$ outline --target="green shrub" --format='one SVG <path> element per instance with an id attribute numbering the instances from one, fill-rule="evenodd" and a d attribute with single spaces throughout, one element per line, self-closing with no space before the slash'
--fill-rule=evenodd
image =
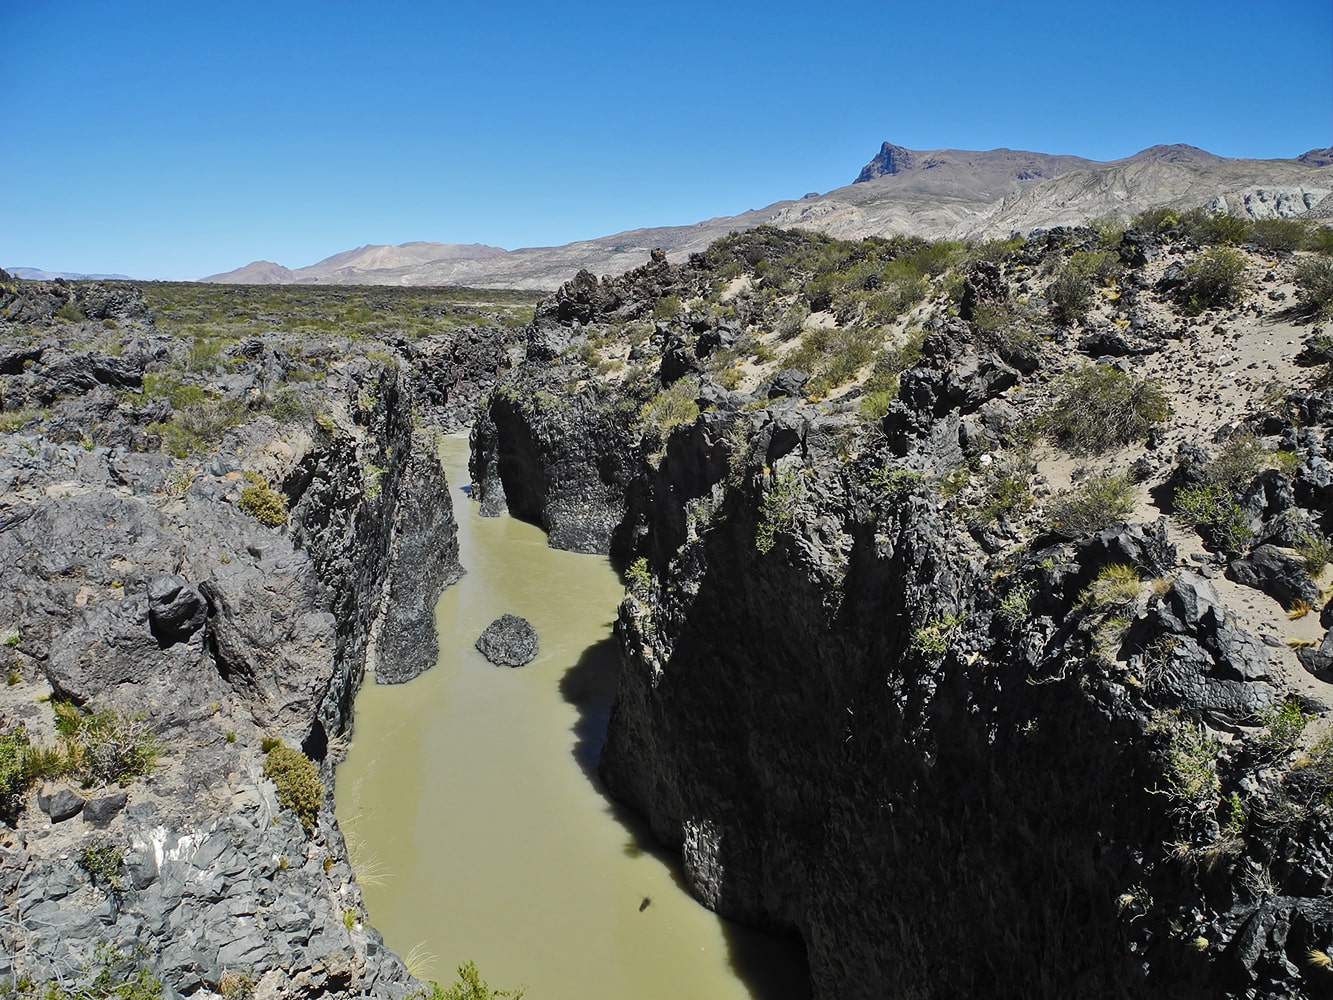
<path id="1" fill-rule="evenodd" d="M 1253 530 L 1249 527 L 1247 516 L 1227 486 L 1217 483 L 1208 483 L 1198 486 L 1183 487 L 1174 492 L 1174 515 L 1183 522 L 1197 529 L 1209 543 L 1225 551 L 1234 552 L 1244 551 L 1253 537 Z"/>
<path id="2" fill-rule="evenodd" d="M 925 623 L 913 631 L 910 646 L 911 650 L 927 658 L 936 659 L 943 657 L 949 648 L 949 638 L 964 621 L 965 616 L 949 613 L 940 618 Z"/>
<path id="3" fill-rule="evenodd" d="M 1007 629 L 1014 630 L 1029 616 L 1031 601 L 1034 595 L 1033 585 L 1026 581 L 1018 581 L 1005 595 L 1000 601 L 995 612 L 996 616 Z"/>
<path id="4" fill-rule="evenodd" d="M 1055 383 L 1053 401 L 1042 421 L 1043 430 L 1061 448 L 1075 455 L 1096 454 L 1145 437 L 1153 426 L 1165 420 L 1171 413 L 1165 392 L 1154 379 L 1131 377 L 1111 366 L 1086 365 L 1080 369 L 1061 376 Z"/>
<path id="5" fill-rule="evenodd" d="M 683 308 L 681 299 L 675 295 L 668 295 L 661 298 L 655 303 L 653 314 L 655 319 L 663 322 L 674 320 L 681 312 Z"/>
<path id="6" fill-rule="evenodd" d="M 1255 219 L 1250 223 L 1249 242 L 1259 249 L 1276 252 L 1290 252 L 1304 247 L 1310 244 L 1310 225 L 1306 220 L 1281 218 Z"/>
<path id="7" fill-rule="evenodd" d="M 805 371 L 812 376 L 806 390 L 808 397 L 817 398 L 851 380 L 863 366 L 875 359 L 877 350 L 883 341 L 883 331 L 878 328 L 846 327 L 816 327 L 805 332 L 800 345 L 787 352 L 783 359 L 783 366 Z"/>
<path id="8" fill-rule="evenodd" d="M 124 863 L 124 853 L 109 841 L 99 837 L 86 844 L 79 854 L 79 864 L 89 875 L 94 883 L 100 882 L 116 892 L 125 887 L 121 873 Z"/>
<path id="9" fill-rule="evenodd" d="M 315 828 L 324 790 L 316 765 L 301 752 L 280 743 L 268 751 L 263 768 L 263 774 L 276 785 L 278 799 L 281 804 L 293 810 L 308 833 Z"/>
<path id="10" fill-rule="evenodd" d="M 1240 302 L 1245 286 L 1246 257 L 1241 253 L 1227 247 L 1215 247 L 1200 253 L 1185 269 L 1184 280 L 1179 292 L 1179 298 L 1187 313 L 1196 314 L 1207 309 L 1230 307 Z"/>
<path id="11" fill-rule="evenodd" d="M 457 968 L 458 980 L 445 991 L 436 983 L 432 983 L 432 990 L 428 1000 L 521 1000 L 525 991 L 522 987 L 516 990 L 503 990 L 490 987 L 489 984 L 479 978 L 479 973 L 474 963 L 469 961 Z"/>
<path id="12" fill-rule="evenodd" d="M 1318 576 L 1326 565 L 1333 562 L 1333 542 L 1320 531 L 1301 533 L 1296 550 L 1302 561 L 1303 569 L 1313 578 Z"/>
<path id="13" fill-rule="evenodd" d="M 792 471 L 777 474 L 761 496 L 755 542 L 757 551 L 762 555 L 771 551 L 775 544 L 779 531 L 789 530 L 794 526 L 797 506 L 804 492 L 801 478 Z"/>
<path id="14" fill-rule="evenodd" d="M 1333 317 L 1333 258 L 1325 257 L 1314 257 L 1302 261 L 1297 266 L 1294 277 L 1297 299 L 1304 309 L 1310 313 L 1326 318 Z"/>
<path id="15" fill-rule="evenodd" d="M 646 558 L 640 557 L 633 561 L 626 571 L 625 577 L 626 589 L 629 593 L 641 598 L 647 595 L 651 588 L 652 582 L 651 573 Z"/>
<path id="16" fill-rule="evenodd" d="M 25 795 L 33 780 L 28 761 L 29 742 L 21 730 L 0 735 L 0 815 L 10 815 L 17 807 L 19 801 Z"/>
<path id="17" fill-rule="evenodd" d="M 127 955 L 102 940 L 94 946 L 92 960 L 86 963 L 73 975 L 67 970 L 62 979 L 39 982 L 26 978 L 0 983 L 0 996 L 12 1000 L 160 1000 L 164 995 L 162 982 L 146 968 L 136 964 L 138 956 Z M 76 986 L 66 980 L 72 980 L 85 984 Z"/>
<path id="18" fill-rule="evenodd" d="M 1166 794 L 1179 806 L 1188 807 L 1216 793 L 1220 787 L 1217 769 L 1218 744 L 1201 728 L 1188 727 L 1173 731 L 1166 752 L 1164 774 Z"/>
<path id="19" fill-rule="evenodd" d="M 1265 750 L 1279 755 L 1288 753 L 1299 745 L 1306 726 L 1315 716 L 1305 712 L 1300 701 L 1294 698 L 1288 700 L 1262 717 L 1260 721 L 1264 728 L 1257 740 Z"/>
<path id="20" fill-rule="evenodd" d="M 78 768 L 85 776 L 93 780 L 125 784 L 132 778 L 149 774 L 160 753 L 158 742 L 145 716 L 106 710 L 85 717 L 73 740 L 78 749 Z"/>
<path id="21" fill-rule="evenodd" d="M 290 421 L 302 419 L 310 414 L 314 405 L 307 394 L 290 387 L 284 387 L 276 393 L 268 403 L 266 409 L 270 416 L 279 421 Z"/>
<path id="22" fill-rule="evenodd" d="M 241 496 L 237 505 L 240 510 L 252 516 L 263 524 L 275 527 L 286 524 L 289 513 L 287 500 L 284 495 L 270 486 L 257 473 L 247 472 L 246 477 L 249 482 L 242 490 Z"/>
<path id="23" fill-rule="evenodd" d="M 1047 516 L 1048 525 L 1053 534 L 1072 539 L 1080 537 L 1126 521 L 1135 509 L 1137 501 L 1135 485 L 1128 476 L 1108 476 L 1088 480 L 1073 489 L 1063 492 L 1050 503 Z"/>
<path id="24" fill-rule="evenodd" d="M 1080 604 L 1087 609 L 1101 612 L 1129 607 L 1138 598 L 1142 585 L 1137 567 L 1127 564 L 1108 564 L 1100 569 L 1080 597 Z"/>
<path id="25" fill-rule="evenodd" d="M 1069 267 L 1065 267 L 1058 271 L 1047 290 L 1047 297 L 1051 305 L 1051 315 L 1054 322 L 1063 325 L 1071 325 L 1081 320 L 1087 312 L 1093 302 L 1093 291 L 1086 278 L 1079 274 Z"/>
<path id="26" fill-rule="evenodd" d="M 677 424 L 693 422 L 700 412 L 696 399 L 702 385 L 697 377 L 689 376 L 678 380 L 660 391 L 641 408 L 640 417 L 645 427 L 654 427 L 663 435 Z"/>

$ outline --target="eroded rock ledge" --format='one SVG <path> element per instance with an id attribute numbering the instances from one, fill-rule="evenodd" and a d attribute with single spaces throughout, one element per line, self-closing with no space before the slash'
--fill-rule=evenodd
<path id="1" fill-rule="evenodd" d="M 803 399 L 811 373 L 773 372 L 774 331 L 793 315 L 792 336 L 860 323 L 856 292 L 880 274 L 860 262 L 899 251 L 869 242 L 838 250 L 807 234 L 766 230 L 732 237 L 678 269 L 659 259 L 619 280 L 581 275 L 537 310 L 525 362 L 500 381 L 474 431 L 473 475 L 483 502 L 546 527 L 552 546 L 617 553 L 631 567 L 616 629 L 624 662 L 600 771 L 611 793 L 645 813 L 658 839 L 680 851 L 691 891 L 724 915 L 801 934 L 817 997 L 948 996 L 1323 996 L 1333 924 L 1330 896 L 1330 748 L 1300 726 L 1329 709 L 1270 622 L 1286 620 L 1257 590 L 1222 599 L 1224 568 L 1242 581 L 1250 562 L 1167 519 L 1173 492 L 1242 444 L 1277 457 L 1250 467 L 1233 486 L 1238 522 L 1257 543 L 1328 523 L 1329 394 L 1306 381 L 1234 402 L 1224 415 L 1190 409 L 1234 350 L 1229 330 L 1254 324 L 1256 338 L 1295 336 L 1300 314 L 1282 308 L 1291 257 L 1242 257 L 1251 279 L 1230 310 L 1189 321 L 1173 288 L 1200 248 L 1133 231 L 1116 245 L 1087 230 L 1044 232 L 936 281 L 882 338 L 886 354 L 919 329 L 916 352 L 896 369 L 890 401 L 867 400 L 874 384 L 824 401 Z M 1180 340 L 1193 344 L 1195 359 L 1165 373 L 1175 416 L 1147 440 L 1132 439 L 1103 464 L 1138 477 L 1128 513 L 1087 530 L 1053 527 L 1056 490 L 1039 488 L 1024 425 L 1049 408 L 1057 373 L 1075 371 L 1127 330 L 1145 347 L 1102 362 L 1136 374 Z M 1085 337 L 1043 318 L 1051 280 L 1079 254 L 1109 246 L 1119 290 L 1076 321 Z M 863 283 L 842 294 L 800 264 L 823 253 Z M 1024 505 L 995 499 L 1009 474 L 1030 491 Z M 747 352 L 717 356 L 745 342 L 759 375 L 736 377 Z"/>
<path id="2" fill-rule="evenodd" d="M 144 965 L 161 977 L 168 995 L 213 995 L 227 973 L 243 974 L 261 997 L 404 997 L 422 987 L 369 925 L 332 806 L 332 768 L 349 734 L 352 700 L 368 666 L 380 681 L 403 681 L 435 663 L 433 611 L 438 592 L 461 573 L 450 496 L 429 435 L 413 428 L 414 383 L 404 359 L 349 343 L 269 334 L 222 345 L 217 357 L 201 359 L 199 343 L 162 334 L 133 286 L 14 283 L 0 272 L 0 561 L 6 586 L 0 589 L 0 665 L 10 682 L 0 693 L 0 723 L 37 745 L 59 743 L 47 697 L 140 720 L 162 747 L 156 767 L 120 790 L 68 787 L 89 805 L 57 824 L 29 796 L 2 804 L 14 825 L 0 838 L 0 981 L 19 975 L 76 983 L 96 969 L 95 945 L 119 951 L 125 975 Z M 316 762 L 325 792 L 308 832 L 262 774 L 264 739 L 282 740 Z M 475 392 L 452 361 L 453 380 L 426 404 L 437 409 Z M 492 351 L 480 362 L 483 375 L 500 364 Z"/>

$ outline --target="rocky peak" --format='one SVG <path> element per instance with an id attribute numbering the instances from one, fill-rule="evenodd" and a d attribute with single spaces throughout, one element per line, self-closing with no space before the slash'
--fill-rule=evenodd
<path id="1" fill-rule="evenodd" d="M 1328 148 L 1312 149 L 1296 157 L 1297 161 L 1313 167 L 1321 167 L 1333 165 L 1333 147 Z"/>
<path id="2" fill-rule="evenodd" d="M 870 181 L 880 176 L 893 175 L 912 169 L 914 165 L 914 157 L 912 151 L 885 141 L 879 152 L 862 170 L 853 183 L 860 183 Z"/>
<path id="3" fill-rule="evenodd" d="M 1160 144 L 1149 147 L 1127 158 L 1131 161 L 1146 161 L 1176 163 L 1220 163 L 1224 158 L 1189 144 L 1177 143 L 1175 144 Z"/>

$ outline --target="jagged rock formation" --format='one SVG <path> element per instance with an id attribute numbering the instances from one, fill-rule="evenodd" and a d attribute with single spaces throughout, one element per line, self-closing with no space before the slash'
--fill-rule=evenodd
<path id="1" fill-rule="evenodd" d="M 0 981 L 18 974 L 77 983 L 99 943 L 120 952 L 124 976 L 143 963 L 162 979 L 169 995 L 214 995 L 226 973 L 242 973 L 260 996 L 405 997 L 421 987 L 369 926 L 331 805 L 332 767 L 349 732 L 352 699 L 368 665 L 380 681 L 405 680 L 435 662 L 434 607 L 438 594 L 460 571 L 449 490 L 428 436 L 413 429 L 414 386 L 396 357 L 277 334 L 224 343 L 216 356 L 158 330 L 137 289 L 128 286 L 4 283 L 0 293 L 0 562 L 7 569 L 0 593 L 0 666 L 10 681 L 0 696 L 0 735 L 5 736 L 5 811 L 15 825 L 0 832 L 0 886 L 6 918 L 0 931 Z M 105 712 L 162 748 L 157 766 L 122 790 L 57 782 L 14 797 L 17 746 L 61 744 L 46 696 L 53 694 L 75 718 Z M 263 771 L 262 738 L 286 741 L 318 766 L 317 811 L 298 820 Z M 415 343 L 423 358 L 443 344 Z M 466 365 L 447 389 L 460 391 Z"/>
<path id="2" fill-rule="evenodd" d="M 764 230 L 727 239 L 679 268 L 661 259 L 618 280 L 580 275 L 537 312 L 525 361 L 501 380 L 475 430 L 473 471 L 483 502 L 547 527 L 553 545 L 596 546 L 632 563 L 616 629 L 624 662 L 600 771 L 610 791 L 646 814 L 657 838 L 681 852 L 687 884 L 705 904 L 737 919 L 798 932 L 807 946 L 816 996 L 1324 996 L 1333 923 L 1327 885 L 1333 750 L 1318 735 L 1332 701 L 1306 668 L 1327 671 L 1328 655 L 1313 637 L 1299 660 L 1282 633 L 1324 636 L 1305 604 L 1312 578 L 1297 579 L 1291 549 L 1327 526 L 1330 439 L 1323 390 L 1297 368 L 1306 314 L 1291 306 L 1292 254 L 1258 249 L 1242 254 L 1242 289 L 1226 308 L 1204 311 L 1183 289 L 1198 271 L 1199 245 L 1161 232 L 1042 232 L 924 279 L 899 277 L 912 251 L 868 243 L 835 247 L 806 235 Z M 1097 405 L 1092 379 L 1163 390 L 1169 409 L 1108 445 L 1062 444 L 1054 420 Z M 1302 572 L 1326 580 L 1325 554 L 1305 555 Z M 1115 267 L 1111 285 L 1087 277 L 1093 260 Z M 883 302 L 919 279 L 919 298 Z M 1120 498 L 1077 505 L 1099 488 Z M 1206 495 L 1224 506 L 1189 514 Z"/>

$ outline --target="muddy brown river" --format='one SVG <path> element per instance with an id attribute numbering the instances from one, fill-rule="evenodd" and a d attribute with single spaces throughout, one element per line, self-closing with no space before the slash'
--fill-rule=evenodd
<path id="1" fill-rule="evenodd" d="M 595 773 L 615 684 L 616 659 L 610 628 L 623 588 L 607 559 L 552 550 L 539 529 L 510 518 L 481 518 L 459 487 L 468 482 L 466 437 L 446 438 L 442 453 L 454 498 L 465 577 L 443 594 L 436 611 L 442 653 L 435 668 L 403 686 L 364 685 L 356 703 L 355 738 L 337 773 L 336 803 L 372 922 L 418 974 L 448 983 L 456 966 L 471 959 L 493 987 L 527 986 L 527 1000 L 801 1000 L 809 995 L 800 945 L 720 920 L 685 893 L 674 859 L 656 850 L 646 830 L 606 796 Z M 486 624 L 506 612 L 528 618 L 541 642 L 536 660 L 519 670 L 492 666 L 472 647 Z"/>

